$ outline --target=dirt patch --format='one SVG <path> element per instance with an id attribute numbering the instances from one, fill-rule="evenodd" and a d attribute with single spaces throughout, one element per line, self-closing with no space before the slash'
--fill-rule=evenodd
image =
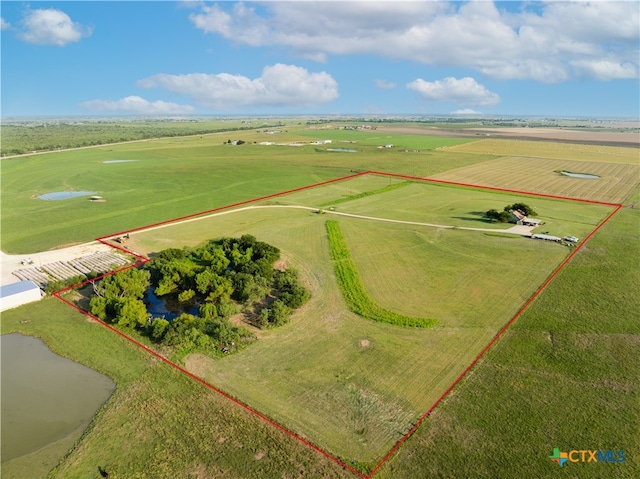
<path id="1" fill-rule="evenodd" d="M 254 459 L 257 460 L 261 460 L 265 455 L 266 454 L 262 451 L 261 451 L 254 455 Z"/>
<path id="2" fill-rule="evenodd" d="M 280 271 L 284 271 L 289 268 L 288 263 L 285 259 L 282 258 L 278 260 L 273 264 L 273 268 Z"/>
<path id="3" fill-rule="evenodd" d="M 194 353 L 190 354 L 184 358 L 185 369 L 190 372 L 200 377 L 204 377 L 207 369 L 207 365 L 211 360 L 210 358 L 202 354 Z"/>
<path id="4" fill-rule="evenodd" d="M 359 346 L 365 348 L 370 346 L 370 341 L 367 339 L 360 339 L 359 342 Z"/>

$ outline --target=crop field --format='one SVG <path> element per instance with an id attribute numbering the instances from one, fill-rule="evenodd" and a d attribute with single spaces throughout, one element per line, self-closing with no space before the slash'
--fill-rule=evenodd
<path id="1" fill-rule="evenodd" d="M 133 233 L 127 246 L 146 255 L 170 246 L 196 245 L 212 238 L 249 233 L 280 248 L 285 263 L 298 269 L 313 298 L 284 327 L 258 331 L 258 341 L 243 351 L 217 360 L 197 353 L 186 357 L 183 364 L 189 370 L 363 473 L 383 478 L 444 477 L 520 477 L 524 470 L 535 478 L 558 474 L 548 457 L 554 449 L 611 447 L 627 450 L 629 461 L 618 465 L 617 477 L 635 477 L 640 470 L 637 460 L 638 322 L 638 209 L 623 208 L 597 232 L 479 362 L 383 465 L 378 463 L 441 396 L 572 250 L 563 245 L 527 239 L 507 231 L 511 226 L 487 223 L 481 213 L 518 201 L 533 205 L 544 223 L 537 231 L 585 237 L 612 211 L 611 207 L 368 174 L 273 198 L 213 215 Z M 503 169 L 498 162 L 512 162 L 529 174 L 503 178 L 495 186 L 603 201 L 637 201 L 638 168 L 628 152 L 619 152 L 607 171 L 590 146 L 558 144 L 567 151 L 542 150 L 545 143 L 489 140 L 456 145 L 447 139 L 337 130 L 303 130 L 287 124 L 287 131 L 272 135 L 257 131 L 175 138 L 2 160 L 2 250 L 20 253 L 56 247 L 371 169 L 489 186 Z M 355 477 L 335 462 L 181 374 L 51 297 L 2 314 L 2 334 L 17 331 L 42 337 L 53 350 L 115 378 L 119 388 L 88 429 L 49 476 L 53 478 L 93 477 L 100 463 L 116 478 L 165 479 L 180 477 Z M 411 317 L 436 319 L 431 328 L 404 328 L 363 318 L 350 311 L 335 278 L 326 221 L 337 221 L 353 264 L 371 301 L 380 308 Z M 2 466 L 3 477 L 18 479 L 34 471 L 31 464 L 43 460 L 34 477 L 44 477 L 63 444 Z M 617 179 L 592 191 L 552 184 L 559 169 Z M 96 204 L 84 198 L 50 202 L 33 199 L 38 194 L 70 189 L 95 191 L 107 200 Z M 315 139 L 333 139 L 332 145 L 262 146 L 253 141 L 306 142 Z M 576 475 L 601 478 L 603 468 L 581 468 Z M 357 153 L 327 153 L 329 147 L 358 149 Z M 495 151 L 472 150 L 485 142 L 495 142 Z M 225 142 L 240 138 L 249 143 L 235 147 Z M 559 179 L 592 186 L 594 180 Z M 381 140 L 399 148 L 377 149 Z M 111 160 L 136 160 L 124 163 L 102 163 Z"/>
<path id="2" fill-rule="evenodd" d="M 636 154 L 634 160 L 627 163 L 621 162 L 594 161 L 508 156 L 480 164 L 472 165 L 448 171 L 434 176 L 439 179 L 462 182 L 470 182 L 486 185 L 577 198 L 608 202 L 622 202 L 640 185 L 640 165 L 638 161 L 639 149 L 626 148 Z M 562 175 L 560 171 L 596 175 L 600 178 L 575 178 Z M 587 148 L 595 149 L 602 148 L 592 146 Z"/>
<path id="3" fill-rule="evenodd" d="M 452 151 L 480 154 L 488 154 L 500 156 L 516 156 L 530 158 L 550 158 L 564 160 L 630 164 L 638 164 L 638 148 L 586 145 L 568 143 L 498 139 L 484 139 L 446 148 Z"/>
<path id="4" fill-rule="evenodd" d="M 350 464 L 367 471 L 405 434 L 416 420 L 426 411 L 569 253 L 566 247 L 520 237 L 496 236 L 477 231 L 385 222 L 336 214 L 346 211 L 375 212 L 386 218 L 435 220 L 448 225 L 473 204 L 496 206 L 524 200 L 516 195 L 413 182 L 402 188 L 380 189 L 390 179 L 368 175 L 276 198 L 261 202 L 238 210 L 131 234 L 129 247 L 146 255 L 164 248 L 198 244 L 209 238 L 249 233 L 280 248 L 288 263 L 300 270 L 314 297 L 287 327 L 261 332 L 259 341 L 246 350 L 220 360 L 196 354 L 185 358 L 185 367 Z M 347 310 L 334 275 L 325 222 L 338 221 L 348 250 L 372 301 L 387 310 L 414 317 L 435 318 L 436 325 L 426 329 L 404 328 L 361 318 Z M 583 236 L 588 233 L 611 211 L 611 207 L 535 198 L 540 215 L 548 214 L 551 222 Z M 340 212 L 294 209 L 294 203 L 305 206 L 339 197 L 357 199 L 340 203 Z M 435 216 L 420 216 L 422 210 L 432 211 Z M 367 190 L 380 192 L 362 197 Z M 299 204 L 299 198 L 313 202 Z"/>

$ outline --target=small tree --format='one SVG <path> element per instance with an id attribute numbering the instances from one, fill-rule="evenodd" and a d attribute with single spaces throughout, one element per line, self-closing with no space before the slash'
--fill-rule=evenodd
<path id="1" fill-rule="evenodd" d="M 522 203 L 513 203 L 515 204 L 505 206 L 504 210 L 505 212 L 509 212 L 513 210 L 517 210 L 520 211 L 526 215 L 524 216 L 536 216 L 536 214 L 532 207 L 526 204 Z"/>

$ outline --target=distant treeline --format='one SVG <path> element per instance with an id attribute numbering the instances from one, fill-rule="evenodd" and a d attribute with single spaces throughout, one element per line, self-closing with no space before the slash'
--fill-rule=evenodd
<path id="1" fill-rule="evenodd" d="M 218 122 L 149 122 L 114 123 L 108 122 L 92 122 L 80 124 L 48 123 L 23 125 L 15 124 L 2 125 L 2 142 L 0 148 L 0 156 L 7 156 L 25 154 L 37 151 L 52 151 L 56 150 L 155 138 L 206 134 L 230 131 L 250 130 L 275 127 L 282 124 L 278 123 L 271 125 L 247 125 Z"/>

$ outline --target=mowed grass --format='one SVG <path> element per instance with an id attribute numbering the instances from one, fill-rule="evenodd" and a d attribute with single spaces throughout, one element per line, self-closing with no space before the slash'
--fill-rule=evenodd
<path id="1" fill-rule="evenodd" d="M 384 132 L 376 130 L 348 130 L 332 128 L 321 128 L 319 129 L 309 129 L 301 131 L 300 134 L 311 139 L 324 140 L 332 140 L 333 144 L 320 145 L 321 148 L 340 148 L 357 149 L 360 147 L 377 147 L 390 145 L 396 149 L 423 149 L 428 150 L 438 148 L 442 148 L 465 144 L 474 141 L 473 139 L 463 138 L 444 138 L 433 136 L 426 136 Z"/>
<path id="2" fill-rule="evenodd" d="M 435 175 L 438 179 L 491 186 L 606 202 L 622 202 L 640 185 L 640 170 L 639 157 L 640 153 L 637 149 L 627 148 L 636 154 L 634 162 L 607 162 L 604 156 L 598 161 L 594 161 L 508 156 L 479 164 L 466 166 Z M 596 179 L 581 179 L 561 175 L 558 171 L 563 171 L 594 174 L 600 177 Z M 596 150 L 601 147 L 591 147 Z"/>
<path id="3" fill-rule="evenodd" d="M 622 210 L 590 242 L 479 365 L 375 477 L 520 477 L 526 474 L 546 478 L 568 471 L 581 477 L 636 477 L 640 470 L 634 451 L 640 450 L 638 442 L 638 335 L 636 318 L 638 309 L 638 211 Z M 65 461 L 56 477 L 97 477 L 96 464 L 107 465 L 112 477 L 143 478 L 184 477 L 198 463 L 194 477 L 354 477 L 320 456 L 268 427 L 264 435 L 261 424 L 235 415 L 233 405 L 220 409 L 196 406 L 198 421 L 186 421 L 182 409 L 190 407 L 182 397 L 192 398 L 191 382 L 145 375 L 148 359 L 144 354 L 135 359 L 112 332 L 97 336 L 82 326 L 84 319 L 66 306 L 51 300 L 36 305 L 30 305 L 2 314 L 2 333 L 18 330 L 44 337 L 57 351 L 113 376 L 120 386 L 123 377 L 132 384 L 130 392 L 107 406 L 116 410 L 107 422 L 99 415 L 91 431 Z M 481 161 L 481 156 L 437 155 L 371 156 L 373 168 L 419 175 Z M 617 465 L 572 464 L 560 470 L 548 458 L 553 448 L 627 448 L 628 462 Z M 318 322 L 335 337 L 351 330 L 354 346 L 339 357 L 358 360 L 368 355 L 362 332 L 369 332 L 355 315 L 353 330 L 336 326 L 342 312 L 333 309 Z M 368 405 L 365 409 L 387 410 L 379 398 L 352 386 L 343 388 L 344 403 Z M 304 347 L 313 343 L 296 343 L 297 335 L 288 334 L 287 353 L 305 359 Z M 363 430 L 367 415 L 354 413 L 349 416 L 355 430 Z M 323 341 L 313 353 L 329 359 L 333 343 Z M 391 358 L 400 353 L 401 342 L 392 340 L 384 353 Z M 307 271 L 320 285 L 329 284 L 330 271 L 320 274 Z M 459 334 L 454 342 L 440 342 L 453 351 L 468 338 Z M 430 386 L 411 376 L 417 384 L 406 383 L 409 392 Z M 323 154 L 339 163 L 358 155 Z M 304 266 L 308 258 L 290 253 L 290 261 Z M 229 230 L 242 231 L 250 222 L 243 219 L 243 224 L 229 224 Z M 421 367 L 403 359 L 409 376 Z M 525 318 L 533 334 L 516 330 Z M 212 441 L 218 426 L 229 434 Z M 335 296 L 323 295 L 322 303 L 341 300 Z M 178 240 L 195 241 L 186 231 Z M 32 468 L 17 477 L 34 477 Z M 554 290 L 553 296 L 539 309 L 543 299 Z M 388 340 L 388 335 L 380 333 L 375 337 Z M 258 450 L 254 456 L 247 455 L 248 450 Z M 325 374 L 322 368 L 316 368 L 319 376 Z M 426 350 L 436 344 L 422 344 Z M 271 358 L 278 358 L 274 347 Z M 379 343 L 367 340 L 370 347 Z M 342 377 L 349 381 L 347 370 Z"/>
<path id="4" fill-rule="evenodd" d="M 230 132 L 192 137 L 162 139 L 3 160 L 0 164 L 2 179 L 2 249 L 10 253 L 30 253 L 72 243 L 89 241 L 97 237 L 209 209 L 371 169 L 385 170 L 390 169 L 412 175 L 428 176 L 455 167 L 486 160 L 489 156 L 446 153 L 432 150 L 438 145 L 448 143 L 447 139 L 424 138 L 426 149 L 417 153 L 371 148 L 366 152 L 355 154 L 335 154 L 316 151 L 315 147 L 263 146 L 253 143 L 267 140 L 281 142 L 308 140 L 301 132 L 293 128 L 274 135 L 268 135 L 263 132 Z M 70 190 L 94 191 L 104 198 L 105 202 L 92 202 L 83 197 L 60 201 L 45 201 L 34 198 L 44 193 Z M 244 139 L 247 143 L 236 147 L 225 143 L 230 139 Z M 102 163 L 110 160 L 137 160 L 124 163 Z"/>
<path id="5" fill-rule="evenodd" d="M 594 162 L 630 164 L 637 165 L 639 152 L 638 148 L 594 145 L 585 145 L 561 142 L 509 140 L 505 139 L 485 139 L 478 141 L 468 142 L 460 145 L 456 145 L 446 148 L 451 151 L 480 154 L 490 154 L 500 156 L 513 156 Z"/>
<path id="6" fill-rule="evenodd" d="M 350 310 L 365 318 L 404 327 L 430 327 L 438 323 L 435 319 L 411 317 L 402 315 L 380 307 L 370 297 L 364 287 L 358 271 L 353 262 L 348 248 L 344 240 L 338 221 L 334 220 L 329 220 L 325 223 L 334 267 L 335 276 L 343 296 Z"/>
<path id="7" fill-rule="evenodd" d="M 336 216 L 368 294 L 383 307 L 404 314 L 438 319 L 438 325 L 428 330 L 405 329 L 368 320 L 349 313 L 335 281 L 324 223 L 329 216 L 284 207 L 240 211 L 132 235 L 130 246 L 139 252 L 151 252 L 170 246 L 194 245 L 211 237 L 249 233 L 280 248 L 288 262 L 299 269 L 313 293 L 312 301 L 287 326 L 262 333 L 259 341 L 243 352 L 217 360 L 198 355 L 186 358 L 187 368 L 341 458 L 368 471 L 412 425 L 422 413 L 426 411 L 569 252 L 566 247 L 527 239 L 494 237 L 477 232 L 385 223 Z M 398 191 L 394 190 L 362 199 L 372 200 Z M 363 178 L 351 180 L 364 189 Z M 605 216 L 602 208 L 596 215 Z"/>
<path id="8" fill-rule="evenodd" d="M 117 384 L 117 389 L 94 419 L 88 430 L 65 457 L 50 455 L 48 450 L 41 450 L 29 456 L 2 464 L 2 477 L 7 479 L 42 478 L 79 479 L 99 477 L 97 466 L 103 467 L 113 479 L 169 479 L 193 477 L 239 478 L 308 477 L 346 478 L 354 477 L 338 465 L 169 366 L 145 353 L 135 346 L 53 298 L 2 313 L 2 334 L 16 332 L 41 337 L 54 352 L 78 361 L 113 378 Z M 51 474 L 46 473 L 61 461 Z"/>
<path id="9" fill-rule="evenodd" d="M 608 206 L 588 204 L 581 202 L 563 201 L 535 196 L 530 196 L 486 190 L 457 187 L 426 182 L 415 181 L 402 188 L 389 190 L 382 194 L 370 195 L 339 204 L 334 208 L 337 212 L 382 218 L 450 226 L 502 230 L 511 228 L 514 224 L 504 223 L 490 223 L 485 217 L 485 212 L 490 209 L 502 210 L 506 205 L 521 202 L 528 204 L 538 213 L 537 218 L 545 222 L 535 231 L 546 231 L 557 236 L 572 235 L 584 238 L 612 208 Z M 360 184 L 364 184 L 369 178 L 376 186 L 380 184 L 380 177 L 357 178 Z M 293 201 L 299 198 L 303 201 L 308 200 L 304 194 L 296 193 L 288 197 Z M 356 180 L 347 180 L 340 186 L 344 186 Z"/>
<path id="10" fill-rule="evenodd" d="M 639 476 L 640 418 L 638 403 L 640 391 L 640 325 L 638 321 L 640 277 L 640 239 L 639 235 L 640 211 L 625 208 L 615 215 L 575 257 L 454 391 L 432 414 L 398 452 L 375 476 L 381 479 L 405 477 L 459 477 L 478 478 L 555 477 L 559 475 L 584 478 L 631 478 Z M 565 452 L 572 450 L 625 450 L 626 461 L 621 463 L 567 463 L 561 468 L 549 459 L 555 446 Z"/>

